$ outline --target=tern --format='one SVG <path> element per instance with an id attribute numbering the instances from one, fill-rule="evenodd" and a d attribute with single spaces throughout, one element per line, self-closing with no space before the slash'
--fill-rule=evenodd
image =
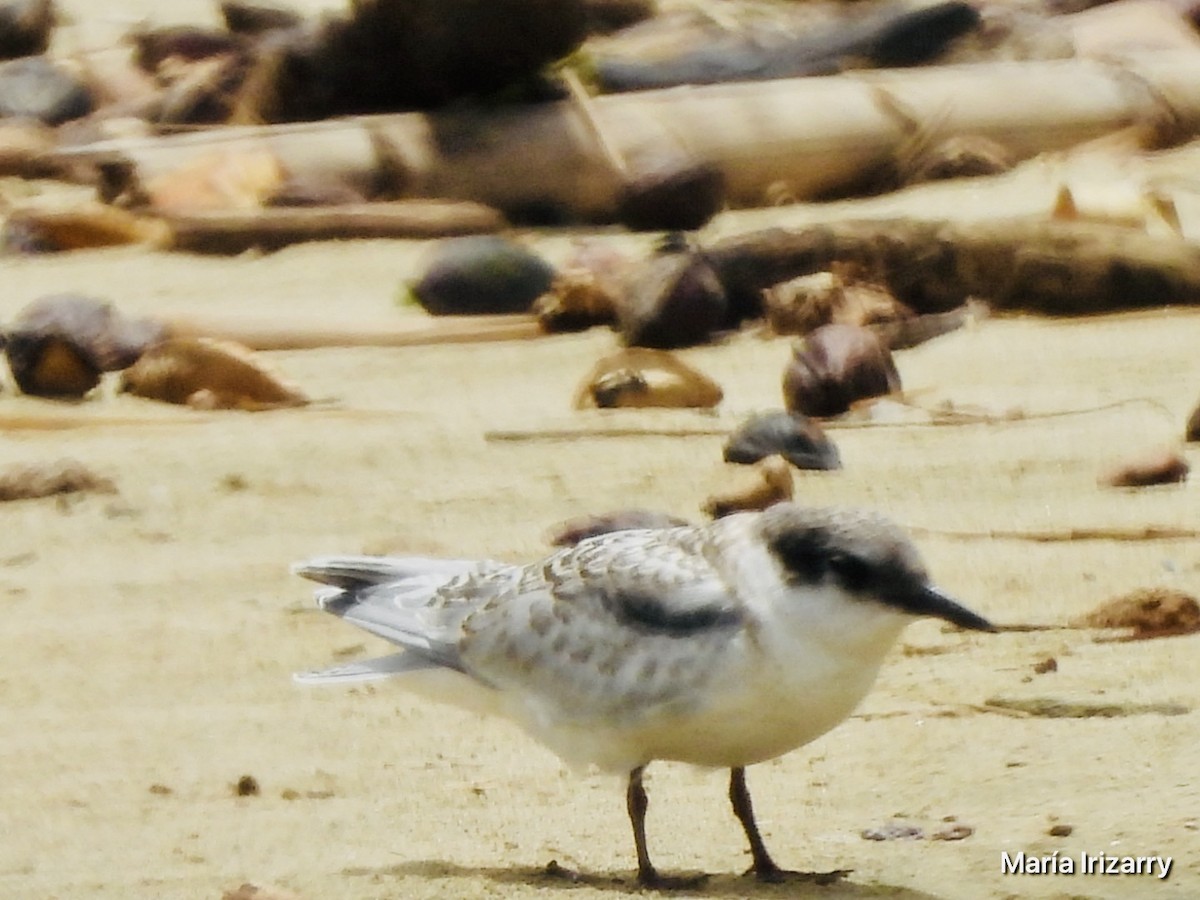
<path id="1" fill-rule="evenodd" d="M 640 884 L 653 888 L 677 885 L 653 866 L 646 844 L 644 770 L 654 760 L 731 769 L 729 799 L 749 841 L 753 876 L 768 882 L 787 876 L 767 851 L 754 817 L 744 769 L 809 743 L 846 719 L 872 687 L 885 657 L 906 625 L 920 617 L 937 617 L 967 630 L 992 631 L 990 623 L 934 587 L 911 541 L 900 527 L 872 511 L 781 503 L 758 513 L 735 514 L 703 525 L 618 531 L 591 537 L 527 565 L 478 560 L 348 556 L 321 557 L 295 566 L 295 573 L 325 585 L 317 591 L 319 607 L 402 648 L 394 655 L 296 675 L 302 683 L 328 683 L 393 678 L 427 697 L 511 719 L 569 764 L 625 774 Z"/>

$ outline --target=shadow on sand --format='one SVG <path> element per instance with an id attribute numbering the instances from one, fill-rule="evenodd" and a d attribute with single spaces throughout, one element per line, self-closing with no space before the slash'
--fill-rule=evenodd
<path id="1" fill-rule="evenodd" d="M 360 876 L 437 879 L 482 878 L 499 885 L 519 885 L 543 891 L 558 888 L 565 892 L 583 888 L 621 894 L 661 894 L 665 896 L 746 897 L 787 897 L 799 900 L 864 900 L 942 900 L 937 895 L 893 885 L 879 884 L 864 884 L 838 879 L 831 880 L 819 874 L 778 884 L 761 883 L 752 878 L 735 874 L 701 875 L 694 873 L 669 873 L 673 875 L 697 876 L 700 880 L 696 886 L 677 891 L 650 891 L 637 885 L 633 872 L 614 874 L 568 872 L 559 868 L 556 863 L 537 869 L 518 867 L 503 868 L 495 867 L 472 868 L 445 861 L 427 860 L 377 868 L 354 868 L 343 871 L 347 876 Z"/>

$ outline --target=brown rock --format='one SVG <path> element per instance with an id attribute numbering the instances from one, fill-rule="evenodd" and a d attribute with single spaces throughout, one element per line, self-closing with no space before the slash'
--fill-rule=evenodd
<path id="1" fill-rule="evenodd" d="M 1198 405 L 1192 412 L 1188 420 L 1185 431 L 1185 441 L 1189 442 L 1200 442 L 1200 405 Z"/>
<path id="2" fill-rule="evenodd" d="M 628 509 L 603 514 L 583 516 L 568 520 L 552 527 L 547 535 L 548 542 L 555 546 L 572 546 L 585 539 L 616 531 L 643 529 L 656 529 L 687 525 L 687 521 L 664 513 L 642 509 Z"/>
<path id="3" fill-rule="evenodd" d="M 622 298 L 618 310 L 618 325 L 623 341 L 630 346 L 670 349 L 691 346 L 707 342 L 728 325 L 728 305 L 724 289 L 716 272 L 701 252 L 689 246 L 681 236 L 674 236 L 662 249 L 659 255 L 647 263 Z"/>
<path id="4" fill-rule="evenodd" d="M 262 886 L 251 883 L 244 883 L 237 888 L 223 893 L 222 900 L 300 900 L 299 895 L 282 888 L 266 885 Z"/>
<path id="5" fill-rule="evenodd" d="M 1132 458 L 1115 466 L 1101 475 L 1098 481 L 1103 485 L 1115 487 L 1141 487 L 1159 484 L 1177 483 L 1186 480 L 1190 469 L 1189 464 L 1178 451 L 1172 448 L 1166 448 L 1157 450 Z"/>
<path id="6" fill-rule="evenodd" d="M 60 397 L 81 397 L 97 385 L 103 372 L 124 368 L 135 362 L 148 346 L 161 338 L 164 332 L 163 326 L 150 320 L 125 318 L 108 302 L 80 295 L 62 294 L 39 298 L 23 310 L 5 334 L 5 353 L 15 380 L 22 391 L 35 396 Z"/>
<path id="7" fill-rule="evenodd" d="M 577 410 L 592 407 L 607 408 L 712 408 L 723 399 L 723 390 L 712 379 L 665 351 L 632 347 L 599 360 L 575 394 L 574 405 Z"/>
<path id="8" fill-rule="evenodd" d="M 848 265 L 836 265 L 829 271 L 802 276 L 776 285 L 762 292 L 767 322 L 775 333 L 804 335 L 825 324 L 868 325 L 905 319 L 913 316 L 913 311 L 895 298 L 887 288 L 863 278 L 856 267 Z"/>
<path id="9" fill-rule="evenodd" d="M 258 410 L 305 405 L 311 401 L 304 393 L 267 368 L 251 351 L 241 345 L 203 338 L 173 338 L 154 345 L 131 367 L 122 373 L 120 390 L 142 397 L 204 409 L 229 409 Z"/>
<path id="10" fill-rule="evenodd" d="M 1170 588 L 1143 588 L 1110 600 L 1089 613 L 1074 619 L 1069 623 L 1074 627 L 1110 629 L 1129 629 L 1128 639 L 1137 640 L 1194 633 L 1200 630 L 1200 603 L 1190 594 Z"/>
<path id="11" fill-rule="evenodd" d="M 753 479 L 744 485 L 724 493 L 713 495 L 704 502 L 702 511 L 713 518 L 720 518 L 737 512 L 763 510 L 777 503 L 793 499 L 794 493 L 794 482 L 792 472 L 787 462 L 778 456 L 772 456 L 759 463 Z"/>
<path id="12" fill-rule="evenodd" d="M 847 411 L 855 401 L 900 391 L 900 377 L 890 352 L 877 335 L 865 328 L 848 325 L 825 325 L 793 346 L 793 358 L 785 370 L 783 381 L 783 398 L 788 411 L 814 417 L 836 416 Z"/>

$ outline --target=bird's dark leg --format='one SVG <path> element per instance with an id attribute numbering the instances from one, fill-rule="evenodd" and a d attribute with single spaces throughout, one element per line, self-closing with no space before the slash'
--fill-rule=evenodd
<path id="1" fill-rule="evenodd" d="M 648 798 L 642 782 L 645 767 L 641 766 L 631 771 L 628 780 L 626 800 L 628 813 L 632 824 L 638 864 L 638 881 L 644 884 L 655 881 L 659 876 L 650 859 L 646 843 L 645 824 L 645 817 L 648 807 Z"/>
<path id="2" fill-rule="evenodd" d="M 746 784 L 744 767 L 733 767 L 731 771 L 729 796 L 733 809 L 743 828 L 749 841 L 753 862 L 746 874 L 753 874 L 759 881 L 774 883 L 792 879 L 822 884 L 836 883 L 850 874 L 849 870 L 836 870 L 825 873 L 797 872 L 780 868 L 770 856 L 756 824 L 751 798 Z"/>
<path id="3" fill-rule="evenodd" d="M 647 848 L 645 828 L 645 817 L 648 807 L 648 798 L 642 782 L 645 765 L 630 771 L 626 797 L 628 811 L 633 828 L 638 864 L 637 882 L 642 886 L 653 889 L 665 890 L 693 888 L 703 881 L 707 876 L 689 877 L 670 877 L 661 875 L 651 862 Z"/>
<path id="4" fill-rule="evenodd" d="M 733 767 L 731 771 L 729 795 L 734 812 L 741 824 L 749 841 L 753 862 L 748 874 L 753 873 L 759 880 L 768 881 L 777 880 L 783 872 L 772 859 L 762 839 L 755 820 L 751 798 L 746 784 L 744 767 Z"/>

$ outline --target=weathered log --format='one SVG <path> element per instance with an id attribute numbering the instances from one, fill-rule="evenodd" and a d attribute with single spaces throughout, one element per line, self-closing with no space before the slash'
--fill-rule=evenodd
<path id="1" fill-rule="evenodd" d="M 238 253 L 252 247 L 268 250 L 303 241 L 361 238 L 406 238 L 417 239 L 500 231 L 505 225 L 503 217 L 492 208 L 469 202 L 398 201 L 332 206 L 302 207 L 279 207 L 172 215 L 164 217 L 174 235 L 173 248 L 206 253 Z"/>
<path id="2" fill-rule="evenodd" d="M 725 239 L 706 248 L 706 257 L 717 271 L 731 304 L 748 317 L 756 314 L 763 288 L 797 276 L 826 269 L 833 263 L 853 263 L 918 312 L 940 312 L 954 308 L 973 296 L 985 299 L 996 308 L 1030 310 L 1054 314 L 1081 314 L 1176 304 L 1200 303 L 1200 246 L 1176 238 L 1153 236 L 1108 224 L 1020 219 L 989 222 L 954 223 L 942 221 L 852 221 L 795 229 L 769 229 Z"/>
<path id="3" fill-rule="evenodd" d="M 726 198 L 732 206 L 757 206 L 769 197 L 813 198 L 850 190 L 892 167 L 917 130 L 925 140 L 970 133 L 1004 144 L 1018 160 L 1042 151 L 1066 147 L 1138 124 L 1152 131 L 1168 123 L 1178 136 L 1200 130 L 1200 54 L 1157 53 L 1118 64 L 1076 60 L 903 70 L 648 92 L 594 98 L 589 107 L 632 175 L 667 157 L 711 164 L 724 173 Z M 60 156 L 89 160 L 105 168 L 110 195 L 142 186 L 157 175 L 223 149 L 271 152 L 292 175 L 341 181 L 363 189 L 365 195 L 470 200 L 491 205 L 516 218 L 612 220 L 626 184 L 577 101 L 487 110 L 405 114 L 288 126 L 228 128 L 148 140 L 110 141 L 59 151 Z"/>
<path id="4" fill-rule="evenodd" d="M 440 317 L 436 319 L 424 316 L 363 322 L 354 322 L 274 317 L 198 316 L 171 315 L 158 318 L 171 337 L 203 337 L 237 342 L 253 350 L 281 350 L 341 346 L 367 346 L 390 347 L 520 340 L 543 336 L 545 332 L 535 316 L 523 315 Z"/>
<path id="5" fill-rule="evenodd" d="M 75 208 L 47 210 L 30 207 L 17 209 L 10 213 L 0 232 L 0 244 L 7 251 L 38 253 L 138 244 L 154 248 L 165 248 L 172 244 L 172 229 L 158 217 L 142 216 L 120 208 L 96 203 L 88 203 Z"/>
<path id="6" fill-rule="evenodd" d="M 608 92 L 648 90 L 687 84 L 710 84 L 836 74 L 849 66 L 895 67 L 920 64 L 934 58 L 950 41 L 980 25 L 980 14 L 963 0 L 946 0 L 915 9 L 906 4 L 893 5 L 814 29 L 805 26 L 799 33 L 777 33 L 765 39 L 759 34 L 735 34 L 664 60 L 646 61 L 603 57 L 596 62 L 597 81 Z"/>

